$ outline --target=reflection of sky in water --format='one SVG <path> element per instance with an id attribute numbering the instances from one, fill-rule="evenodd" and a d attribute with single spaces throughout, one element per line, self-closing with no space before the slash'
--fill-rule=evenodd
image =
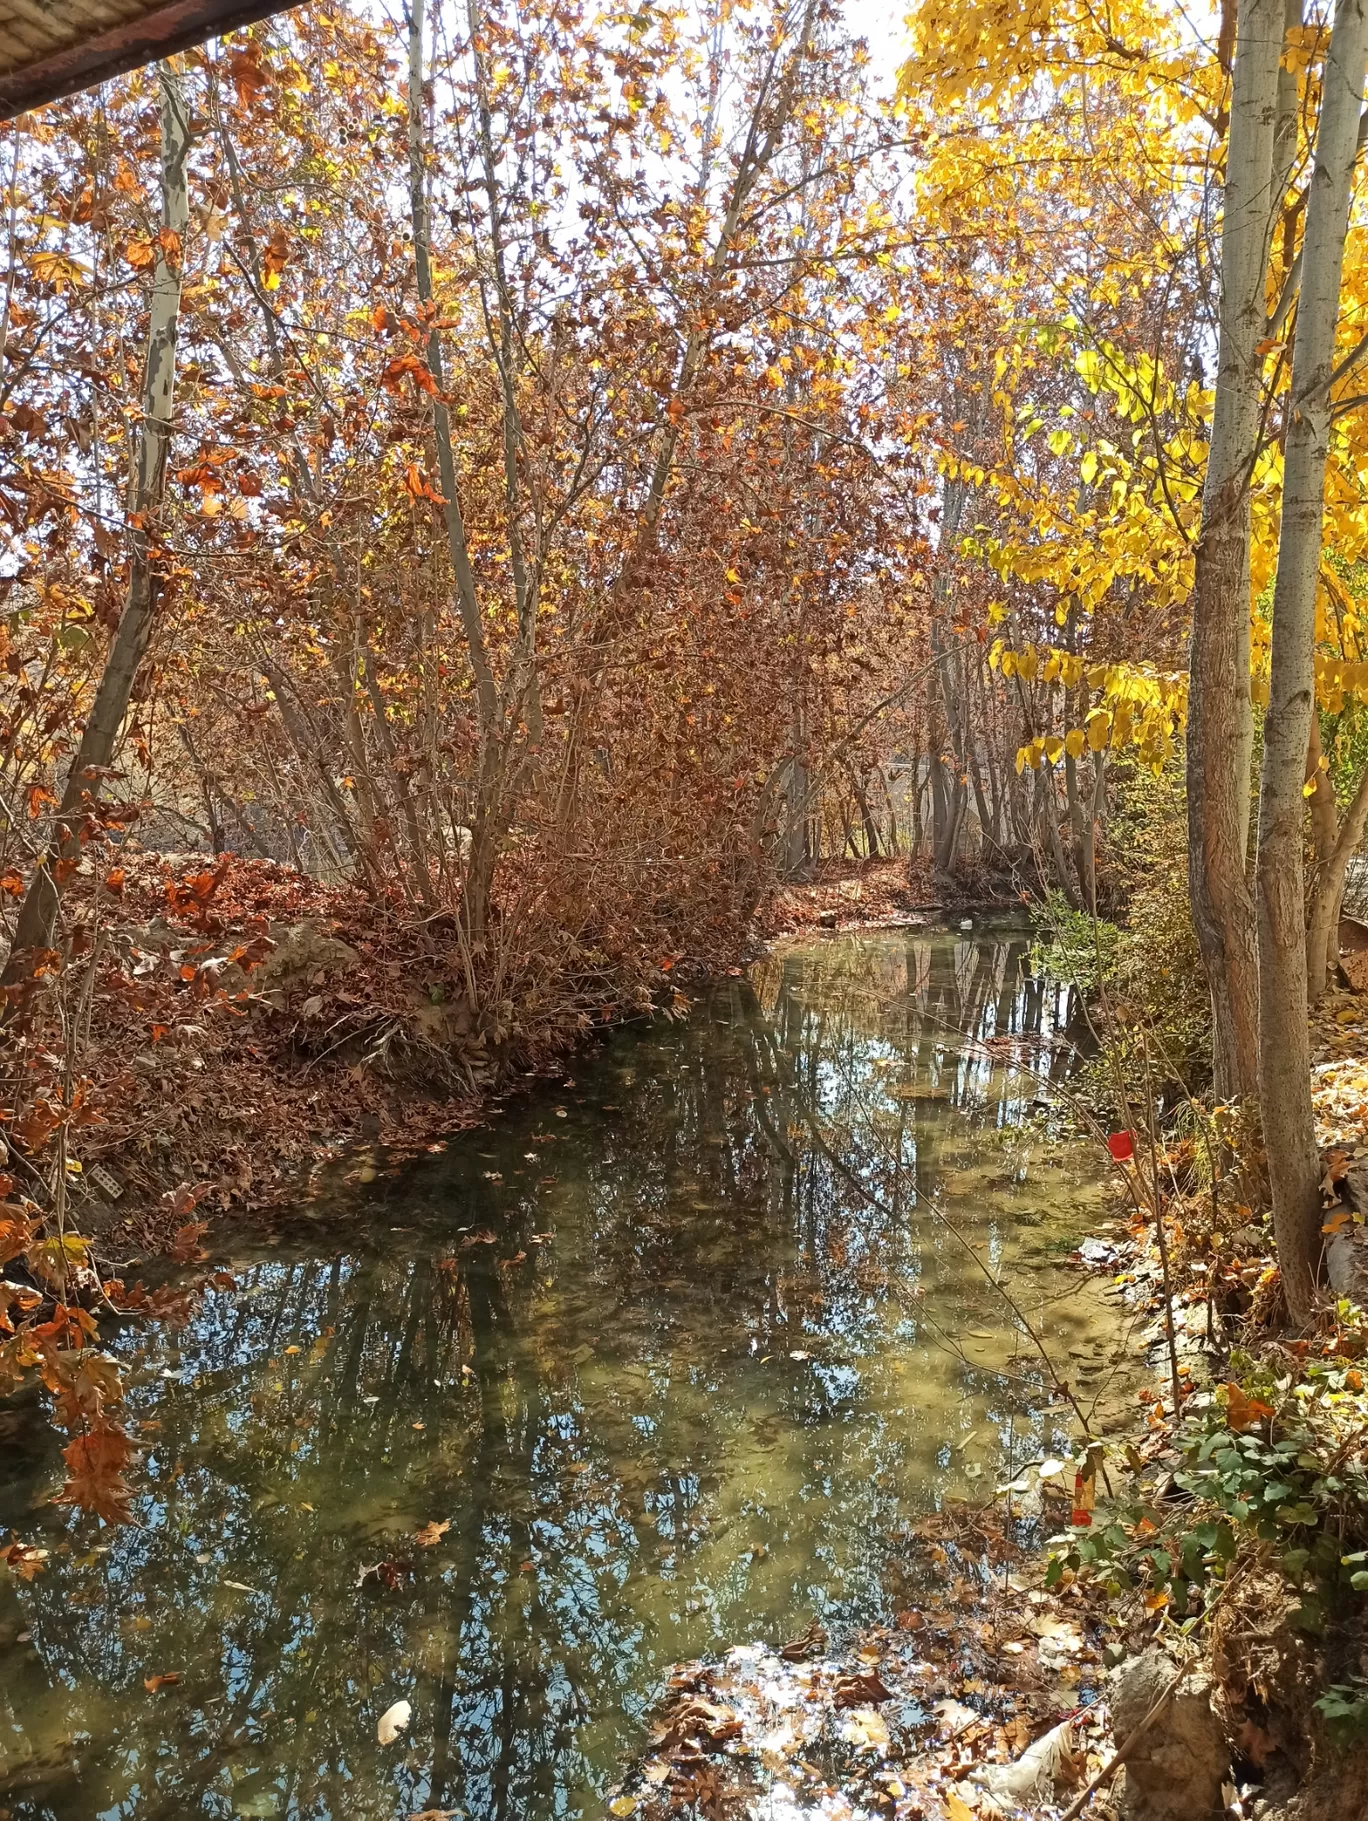
<path id="1" fill-rule="evenodd" d="M 1029 1351 L 938 1208 L 1000 1268 L 1084 1376 L 1099 1384 L 1110 1336 L 1093 1295 L 1054 1266 L 1101 1203 L 1090 1162 L 1020 1120 L 1058 1059 L 1049 1042 L 1068 1010 L 1067 995 L 1021 977 L 1022 943 L 887 932 L 782 951 L 713 995 L 686 1023 L 619 1035 L 562 1084 L 416 1165 L 351 1171 L 295 1218 L 280 1241 L 234 1260 L 238 1289 L 211 1297 L 185 1334 L 129 1334 L 133 1412 L 146 1421 L 138 1528 L 107 1533 L 41 1502 L 55 1481 L 56 1445 L 37 1423 L 17 1419 L 0 1520 L 54 1552 L 39 1580 L 0 1587 L 0 1799 L 16 1821 L 253 1816 L 384 1821 L 430 1806 L 533 1821 L 591 1811 L 672 1661 L 750 1637 L 787 1637 L 816 1613 L 834 1625 L 882 1612 L 906 1523 L 947 1492 L 975 1491 L 1063 1440 Z M 414 1718 L 396 1745 L 376 1744 L 375 1718 L 402 1697 Z M 998 1038 L 993 1054 L 962 1048 L 957 1031 Z M 432 1548 L 413 1539 L 430 1522 L 450 1525 Z M 143 1679 L 170 1673 L 182 1681 L 149 1694 Z"/>

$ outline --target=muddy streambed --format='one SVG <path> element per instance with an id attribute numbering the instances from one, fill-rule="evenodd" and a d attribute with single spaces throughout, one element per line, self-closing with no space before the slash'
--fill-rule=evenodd
<path id="1" fill-rule="evenodd" d="M 672 1663 L 749 1640 L 782 1641 L 817 1619 L 833 1632 L 889 1614 L 907 1527 L 946 1496 L 980 1494 L 1068 1440 L 1069 1420 L 970 1248 L 1002 1273 L 1078 1383 L 1105 1399 L 1120 1341 L 1113 1311 L 1065 1257 L 1108 1207 L 1096 1161 L 1041 1121 L 1042 1077 L 1060 1073 L 1068 991 L 1028 975 L 1023 936 L 899 929 L 789 945 L 699 1000 L 690 1018 L 616 1036 L 560 1083 L 414 1163 L 362 1159 L 294 1214 L 274 1239 L 229 1256 L 237 1288 L 213 1294 L 185 1332 L 128 1331 L 134 1414 L 143 1420 L 136 1526 L 110 1531 L 48 1502 L 60 1481 L 58 1447 L 36 1407 L 1 1413 L 0 1526 L 51 1554 L 34 1581 L 0 1578 L 0 1813 L 16 1821 L 187 1821 L 191 1817 L 387 1821 L 436 1808 L 478 1821 L 597 1816 Z M 401 1699 L 412 1707 L 407 1731 L 381 1746 L 376 1719 Z"/>

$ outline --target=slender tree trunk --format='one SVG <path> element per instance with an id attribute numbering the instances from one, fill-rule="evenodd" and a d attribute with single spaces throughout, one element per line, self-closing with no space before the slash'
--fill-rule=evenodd
<path id="1" fill-rule="evenodd" d="M 1243 0 L 1239 12 L 1225 190 L 1217 382 L 1200 533 L 1196 553 L 1187 750 L 1190 888 L 1194 922 L 1211 992 L 1216 1091 L 1223 1095 L 1251 1094 L 1257 1085 L 1257 950 L 1255 910 L 1247 872 L 1251 774 L 1249 488 L 1259 431 L 1267 265 L 1280 56 L 1286 0 Z"/>
<path id="2" fill-rule="evenodd" d="M 1324 70 L 1322 103 L 1303 247 L 1303 271 L 1294 342 L 1285 450 L 1282 520 L 1273 608 L 1270 699 L 1265 725 L 1259 825 L 1258 886 L 1260 1093 L 1279 1263 L 1292 1319 L 1304 1322 L 1313 1307 L 1320 1241 L 1319 1175 L 1310 1089 L 1306 939 L 1302 840 L 1305 766 L 1314 701 L 1315 600 L 1323 537 L 1323 497 L 1330 418 L 1330 397 L 1343 261 L 1368 47 L 1368 0 L 1338 0 Z"/>
<path id="3" fill-rule="evenodd" d="M 463 631 L 475 684 L 480 732 L 484 742 L 495 738 L 499 718 L 497 692 L 486 646 L 475 579 L 470 560 L 458 490 L 448 407 L 445 401 L 441 339 L 435 322 L 429 333 L 426 355 L 428 368 L 437 390 L 432 402 L 439 477 L 444 498 L 443 515 Z M 426 152 L 423 122 L 424 0 L 411 0 L 409 11 L 408 139 L 410 196 L 417 293 L 424 307 L 432 302 L 426 174 Z"/>
<path id="4" fill-rule="evenodd" d="M 1364 770 L 1331 850 L 1319 863 L 1316 880 L 1310 896 L 1307 933 L 1308 994 L 1311 1005 L 1317 1003 L 1331 983 L 1339 958 L 1338 927 L 1349 865 L 1368 827 L 1368 768 Z M 1329 789 L 1323 777 L 1317 792 Z"/>
<path id="5" fill-rule="evenodd" d="M 879 765 L 877 772 L 888 813 L 888 830 L 887 843 L 889 855 L 896 858 L 900 855 L 900 836 L 897 810 L 888 772 L 884 765 Z"/>
<path id="6" fill-rule="evenodd" d="M 921 749 L 918 743 L 913 746 L 909 776 L 909 842 L 908 851 L 909 867 L 920 857 L 923 839 Z"/>
<path id="7" fill-rule="evenodd" d="M 163 498 L 167 457 L 171 439 L 183 250 L 189 220 L 186 163 L 190 140 L 189 113 L 179 73 L 170 61 L 160 64 L 162 232 L 153 282 L 141 404 L 143 420 L 130 481 L 128 527 L 130 570 L 126 603 L 106 659 L 97 692 L 62 793 L 51 849 L 37 864 L 21 907 L 3 981 L 8 986 L 32 979 L 35 954 L 50 947 L 59 912 L 61 883 L 80 860 L 83 821 L 100 793 L 102 779 L 113 759 L 135 681 L 153 632 L 161 586 L 155 522 Z"/>

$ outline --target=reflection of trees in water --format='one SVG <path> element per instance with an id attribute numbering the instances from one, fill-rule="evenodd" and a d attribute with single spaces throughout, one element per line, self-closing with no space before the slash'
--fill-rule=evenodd
<path id="1" fill-rule="evenodd" d="M 472 1819 L 561 1815 L 627 1737 L 655 1671 L 685 1649 L 806 1608 L 812 1583 L 850 1563 L 853 1588 L 876 1580 L 910 1472 L 935 1481 L 944 1422 L 865 1402 L 838 1498 L 828 1498 L 834 1431 L 899 1320 L 914 1340 L 919 1282 L 963 1294 L 963 1269 L 936 1224 L 907 1217 L 982 1128 L 1012 1123 L 1036 1078 L 961 1052 L 954 1033 L 1049 1038 L 1062 1005 L 1020 974 L 1024 944 L 907 940 L 829 950 L 819 965 L 790 951 L 719 993 L 709 1015 L 610 1049 L 594 1080 L 615 1110 L 587 1112 L 559 1127 L 536 1107 L 511 1115 L 496 1139 L 506 1180 L 491 1189 L 469 1145 L 410 1175 L 375 1216 L 410 1223 L 370 1253 L 254 1264 L 179 1337 L 179 1385 L 158 1383 L 141 1528 L 109 1534 L 107 1552 L 4 1595 L 32 1626 L 40 1657 L 0 1692 L 0 1750 L 92 1730 L 81 1783 L 57 1770 L 43 1793 L 8 1795 L 16 1821 L 266 1812 L 274 1788 L 282 1816 L 382 1817 L 426 1806 L 460 1806 Z M 1047 1418 L 1024 1413 L 998 1376 L 959 1362 L 952 1394 L 1044 1444 Z M 356 1589 L 358 1565 L 392 1554 L 415 1559 L 411 1586 Z M 376 1747 L 373 1717 L 402 1694 L 414 1715 L 401 1746 Z M 451 1531 L 431 1552 L 405 1541 L 427 1519 L 450 1517 Z M 852 1160 L 880 1200 L 871 1210 L 823 1148 Z M 840 1369 L 789 1369 L 788 1354 L 822 1344 Z M 180 1669 L 176 1693 L 144 1696 L 142 1677 Z M 513 1160 L 550 1133 L 539 1163 L 518 1182 Z M 498 1242 L 460 1245 L 459 1228 L 487 1228 Z M 549 1252 L 533 1241 L 553 1220 L 558 1234 Z"/>

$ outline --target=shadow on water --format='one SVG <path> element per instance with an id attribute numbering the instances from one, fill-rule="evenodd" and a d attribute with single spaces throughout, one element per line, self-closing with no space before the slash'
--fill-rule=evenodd
<path id="1" fill-rule="evenodd" d="M 361 1163 L 295 1217 L 276 1243 L 233 1258 L 237 1289 L 212 1295 L 186 1331 L 125 1336 L 145 1452 L 136 1527 L 111 1532 L 52 1507 L 57 1447 L 20 1413 L 10 1417 L 0 1521 L 52 1553 L 38 1579 L 0 1585 L 0 1810 L 17 1821 L 254 1816 L 383 1821 L 438 1807 L 481 1821 L 592 1814 L 672 1662 L 750 1637 L 787 1637 L 815 1614 L 835 1628 L 887 1612 L 890 1568 L 909 1524 L 947 1494 L 989 1494 L 997 1476 L 1064 1444 L 1068 1430 L 1025 1339 L 938 1214 L 944 1210 L 1001 1273 L 1085 1384 L 1104 1385 L 1116 1336 L 1098 1297 L 1059 1262 L 1104 1204 L 1094 1162 L 1025 1117 L 1059 1060 L 1068 993 L 1024 974 L 1024 941 L 903 931 L 786 948 L 704 998 L 688 1021 L 615 1037 L 568 1080 L 417 1164 Z M 406 1698 L 413 1719 L 394 1745 L 376 1743 L 377 1715 Z"/>

